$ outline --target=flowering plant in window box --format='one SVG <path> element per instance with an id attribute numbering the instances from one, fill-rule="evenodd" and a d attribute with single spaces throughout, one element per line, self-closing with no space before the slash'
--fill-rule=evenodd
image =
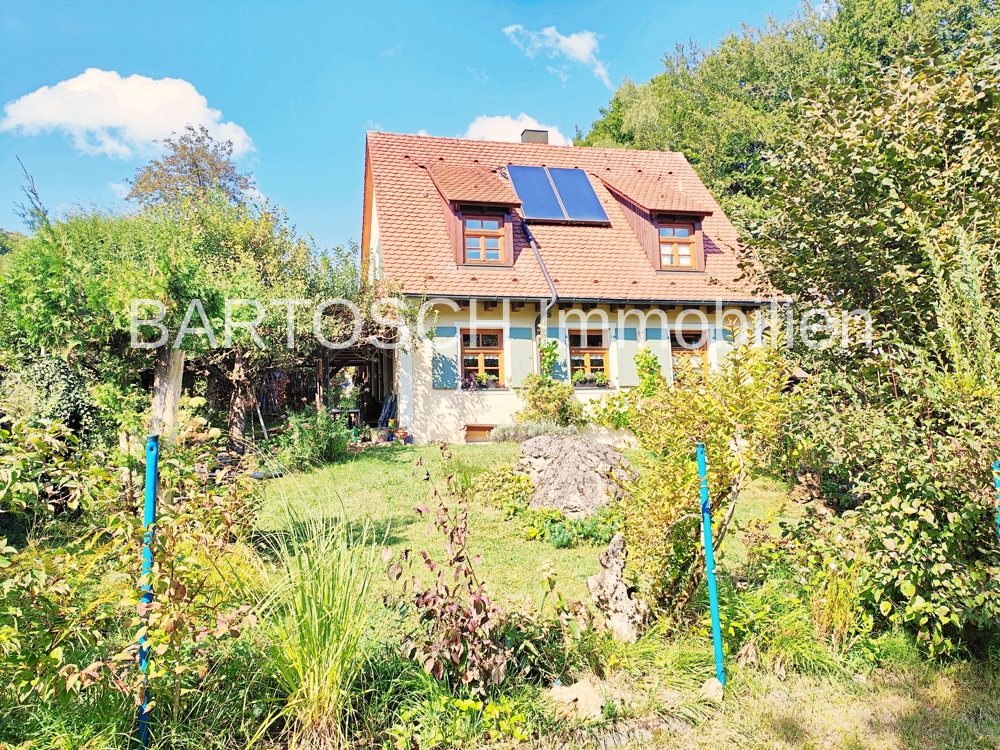
<path id="1" fill-rule="evenodd" d="M 481 372 L 479 373 L 468 373 L 462 380 L 462 389 L 467 390 L 477 390 L 497 388 L 499 387 L 498 383 L 499 379 L 496 375 Z"/>
<path id="2" fill-rule="evenodd" d="M 572 374 L 572 381 L 575 386 L 592 387 L 599 387 L 603 388 L 610 387 L 610 381 L 607 375 L 602 371 L 596 371 L 588 373 L 582 370 L 578 370 Z"/>

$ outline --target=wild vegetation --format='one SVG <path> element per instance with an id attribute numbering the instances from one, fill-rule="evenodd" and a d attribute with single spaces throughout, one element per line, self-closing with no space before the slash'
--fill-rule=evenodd
<path id="1" fill-rule="evenodd" d="M 731 35 L 710 51 L 678 50 L 655 80 L 623 86 L 582 144 L 683 150 L 741 226 L 745 271 L 761 289 L 778 287 L 798 305 L 820 305 L 836 320 L 860 307 L 872 313 L 871 346 L 831 325 L 819 349 L 737 346 L 723 367 L 707 371 L 677 363 L 671 383 L 647 349 L 635 357 L 640 386 L 613 393 L 585 414 L 572 385 L 554 380 L 555 342 L 543 344 L 541 374 L 526 380 L 519 420 L 486 446 L 352 447 L 350 432 L 323 407 L 296 404 L 257 441 L 245 423 L 264 372 L 314 358 L 312 344 L 261 351 L 244 328 L 233 332 L 235 349 L 217 351 L 204 333 L 187 337 L 181 350 L 191 372 L 172 427 L 164 433 L 152 572 L 141 571 L 142 436 L 163 410 L 157 399 L 171 359 L 131 344 L 129 301 L 135 296 L 165 303 L 163 321 L 175 328 L 191 310 L 177 301 L 198 298 L 213 329 L 224 330 L 226 298 L 344 296 L 368 310 L 377 290 L 361 283 L 350 248 L 324 250 L 299 236 L 278 208 L 254 200 L 252 177 L 234 170 L 230 147 L 193 128 L 164 142 L 165 156 L 141 169 L 131 184 L 136 210 L 119 214 L 87 211 L 51 218 L 32 183 L 22 212 L 31 233 L 0 236 L 0 746 L 121 748 L 134 744 L 137 702 L 150 696 L 155 747 L 448 747 L 482 745 L 616 743 L 626 736 L 668 747 L 990 747 L 1000 742 L 997 617 L 1000 553 L 991 465 L 1000 455 L 1000 259 L 997 254 L 997 143 L 1000 57 L 992 2 L 849 0 L 824 16 L 807 9 L 790 21 Z M 573 434 L 586 424 L 627 431 L 635 442 L 628 458 L 640 471 L 619 499 L 584 521 L 530 508 L 531 482 L 511 469 L 519 442 L 538 434 Z M 619 530 L 628 544 L 626 581 L 652 612 L 637 643 L 616 642 L 587 601 L 586 577 L 598 571 L 597 551 Z M 729 684 L 721 706 L 699 688 L 713 672 L 699 541 L 694 444 L 706 445 Z M 601 715 L 578 723 L 559 715 L 544 690 L 590 679 L 604 691 Z M 284 338 L 284 311 L 269 310 L 259 325 L 262 336 Z M 805 504 L 789 500 L 789 485 L 804 478 L 811 489 Z M 151 660 L 145 675 L 136 666 L 140 636 Z M 323 321 L 331 337 L 345 322 L 332 315 Z M 140 341 L 156 339 L 156 326 L 144 326 Z"/>

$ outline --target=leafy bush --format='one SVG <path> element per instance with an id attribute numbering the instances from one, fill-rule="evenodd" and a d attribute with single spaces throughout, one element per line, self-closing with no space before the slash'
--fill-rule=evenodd
<path id="1" fill-rule="evenodd" d="M 6 415 L 9 420 L 37 423 L 59 422 L 83 444 L 89 444 L 95 437 L 99 426 L 100 410 L 88 391 L 86 382 L 82 375 L 63 360 L 55 357 L 39 357 L 24 364 L 0 383 L 0 416 Z"/>
<path id="2" fill-rule="evenodd" d="M 612 427 L 630 429 L 643 451 L 637 460 L 641 477 L 629 487 L 619 506 L 624 516 L 624 534 L 629 547 L 631 572 L 642 596 L 675 612 L 684 609 L 702 575 L 700 548 L 699 480 L 695 460 L 696 442 L 705 443 L 712 514 L 728 506 L 715 532 L 716 545 L 722 544 L 741 491 L 752 477 L 769 465 L 787 416 L 786 367 L 779 353 L 769 349 L 744 347 L 731 352 L 725 367 L 715 373 L 685 365 L 675 367 L 675 382 L 670 385 L 662 375 L 657 359 L 644 347 L 635 358 L 641 384 L 606 400 L 597 418 Z"/>
<path id="3" fill-rule="evenodd" d="M 501 425 L 494 428 L 490 434 L 490 442 L 511 442 L 522 443 L 529 439 L 542 435 L 550 435 L 574 437 L 580 433 L 575 426 L 564 426 L 551 422 L 540 422 L 524 421 L 514 425 Z"/>
<path id="4" fill-rule="evenodd" d="M 226 483 L 218 486 L 208 475 L 165 453 L 160 465 L 160 505 L 152 549 L 155 561 L 151 575 L 142 576 L 140 550 L 144 531 L 141 518 L 129 501 L 105 493 L 77 523 L 67 523 L 44 545 L 33 540 L 20 552 L 4 555 L 5 576 L 0 601 L 0 690 L 28 710 L 34 702 L 81 708 L 114 695 L 131 704 L 145 689 L 153 690 L 157 708 L 151 714 L 155 732 L 174 731 L 205 708 L 204 696 L 213 691 L 243 690 L 220 675 L 221 641 L 232 641 L 254 620 L 248 606 L 235 592 L 231 571 L 247 569 L 251 557 L 243 541 L 254 523 L 255 507 L 247 479 L 226 474 Z M 135 667 L 136 635 L 144 632 L 150 663 L 145 684 Z M 141 582 L 152 587 L 152 604 L 141 603 L 137 597 Z"/>
<path id="5" fill-rule="evenodd" d="M 504 510 L 511 515 L 527 507 L 534 489 L 531 480 L 525 475 L 515 472 L 513 465 L 505 465 L 483 474 L 478 475 L 475 480 L 459 488 L 464 498 Z"/>
<path id="6" fill-rule="evenodd" d="M 486 695 L 488 689 L 504 681 L 512 653 L 504 637 L 509 615 L 492 600 L 476 573 L 467 545 L 468 520 L 464 504 L 452 511 L 441 501 L 433 526 L 445 534 L 448 559 L 444 565 L 437 565 L 425 551 L 420 553 L 427 570 L 433 577 L 433 583 L 425 589 L 414 574 L 404 581 L 402 595 L 412 594 L 413 605 L 419 617 L 420 629 L 404 637 L 403 654 L 421 664 L 427 673 L 455 688 L 460 686 L 468 689 L 472 696 Z M 396 580 L 403 574 L 403 563 L 413 565 L 407 549 L 388 571 L 390 579 Z M 430 511 L 425 508 L 417 508 L 421 513 Z"/>
<path id="7" fill-rule="evenodd" d="M 527 376 L 519 393 L 525 404 L 524 408 L 515 414 L 515 419 L 519 422 L 550 422 L 564 427 L 571 426 L 581 426 L 586 423 L 582 404 L 576 399 L 573 385 L 555 380 L 552 375 L 558 356 L 557 352 L 558 342 L 553 339 L 540 344 L 541 375 L 533 374 Z"/>
<path id="8" fill-rule="evenodd" d="M 77 511 L 85 501 L 105 496 L 112 485 L 110 476 L 95 465 L 101 463 L 101 456 L 80 456 L 78 449 L 78 440 L 68 428 L 58 423 L 40 423 L 21 420 L 11 422 L 0 419 L 0 513 L 11 513 L 28 520 L 40 516 L 51 516 L 66 511 Z"/>
<path id="9" fill-rule="evenodd" d="M 851 585 L 839 595 L 855 598 L 877 625 L 910 629 L 927 654 L 954 652 L 967 628 L 996 630 L 1000 596 L 995 584 L 1000 574 L 1000 550 L 996 540 L 995 495 L 990 467 L 1000 452 L 1000 429 L 994 416 L 1000 411 L 1000 328 L 993 263 L 982 256 L 995 251 L 974 245 L 970 237 L 959 232 L 956 246 L 943 255 L 931 252 L 935 329 L 924 332 L 926 348 L 897 343 L 872 353 L 862 366 L 841 371 L 830 367 L 806 387 L 790 433 L 796 436 L 795 458 L 820 468 L 845 486 L 849 510 L 829 521 L 811 517 L 789 532 L 797 545 L 802 572 L 818 589 L 832 585 L 816 577 L 821 571 L 840 570 Z"/>
<path id="10" fill-rule="evenodd" d="M 349 434 L 344 420 L 335 418 L 327 409 L 308 405 L 300 411 L 289 411 L 282 431 L 274 436 L 272 443 L 272 451 L 276 460 L 288 470 L 297 470 L 321 463 L 340 460 L 348 455 Z"/>

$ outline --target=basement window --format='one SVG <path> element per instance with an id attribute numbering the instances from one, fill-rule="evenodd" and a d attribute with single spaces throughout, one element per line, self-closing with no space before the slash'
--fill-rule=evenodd
<path id="1" fill-rule="evenodd" d="M 502 265 L 505 259 L 504 236 L 504 225 L 503 218 L 498 216 L 464 217 L 464 260 L 466 264 L 493 264 Z"/>

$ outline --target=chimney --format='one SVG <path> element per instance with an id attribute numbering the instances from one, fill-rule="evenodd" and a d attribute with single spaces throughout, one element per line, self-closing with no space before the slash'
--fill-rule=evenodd
<path id="1" fill-rule="evenodd" d="M 548 130 L 538 130 L 526 129 L 522 131 L 521 138 L 521 143 L 529 143 L 548 144 Z"/>

